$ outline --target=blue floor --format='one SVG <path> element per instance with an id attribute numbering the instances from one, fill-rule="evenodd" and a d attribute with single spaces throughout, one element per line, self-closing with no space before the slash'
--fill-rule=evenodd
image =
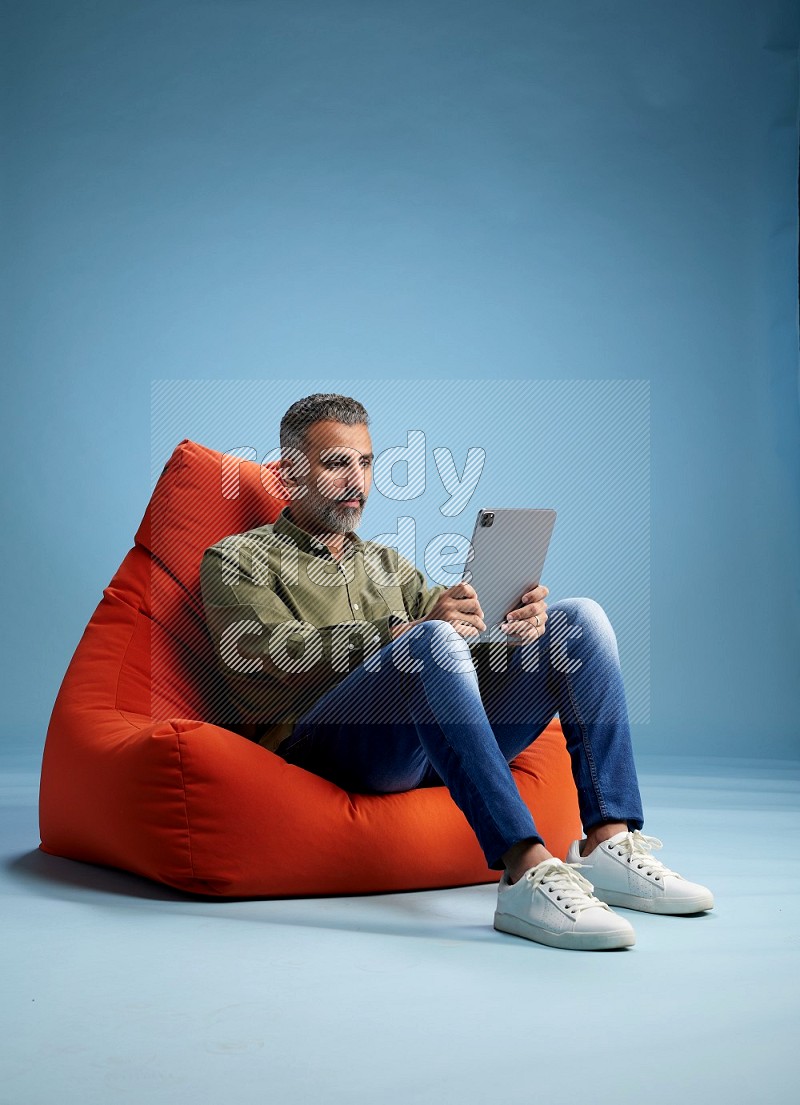
<path id="1" fill-rule="evenodd" d="M 636 947 L 608 954 L 558 951 L 492 930 L 495 886 L 344 898 L 267 901 L 199 901 L 128 874 L 47 856 L 37 850 L 37 760 L 8 756 L 0 762 L 2 941 L 1 1105 L 217 1104 L 394 1103 L 540 1105 L 584 1099 L 602 1105 L 797 1101 L 800 961 L 800 762 L 638 758 L 649 832 L 665 840 L 664 861 L 715 891 L 716 910 L 693 918 L 653 917 L 624 910 L 638 931 Z"/>

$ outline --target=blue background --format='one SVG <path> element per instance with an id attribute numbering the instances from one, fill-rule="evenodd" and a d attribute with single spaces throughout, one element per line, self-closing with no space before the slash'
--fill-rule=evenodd
<path id="1" fill-rule="evenodd" d="M 633 726 L 641 751 L 788 757 L 798 752 L 800 507 L 796 239 L 798 13 L 784 0 L 679 0 L 675 2 L 318 2 L 37 2 L 4 6 L 4 310 L 3 436 L 5 575 L 2 740 L 9 749 L 39 750 L 60 678 L 94 605 L 131 542 L 151 489 L 151 381 L 289 380 L 262 409 L 263 438 L 231 442 L 224 412 L 199 440 L 217 446 L 274 444 L 287 397 L 363 383 L 382 448 L 403 443 L 409 418 L 395 429 L 395 388 L 374 386 L 383 377 L 416 388 L 432 445 L 450 445 L 461 424 L 465 394 L 489 431 L 520 457 L 507 506 L 533 487 L 532 504 L 572 510 L 598 478 L 590 463 L 556 502 L 549 493 L 570 428 L 564 409 L 544 401 L 557 381 L 576 381 L 576 403 L 588 394 L 581 382 L 646 381 L 649 406 L 649 650 L 622 607 L 627 542 L 613 535 L 598 569 L 593 540 L 552 547 L 546 582 L 563 594 L 590 593 L 605 605 L 618 627 L 627 680 L 639 648 L 649 653 L 649 722 Z M 627 479 L 606 485 L 611 513 L 624 517 L 632 496 Z M 597 453 L 609 430 L 584 419 L 582 456 Z M 195 435 L 189 409 L 173 439 Z M 498 399 L 520 380 L 520 405 Z"/>

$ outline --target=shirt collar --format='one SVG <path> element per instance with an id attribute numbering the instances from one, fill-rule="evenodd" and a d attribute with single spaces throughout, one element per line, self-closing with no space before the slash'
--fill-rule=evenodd
<path id="1" fill-rule="evenodd" d="M 323 553 L 332 556 L 327 545 L 314 535 L 296 525 L 288 516 L 289 504 L 282 509 L 273 525 L 273 532 L 284 535 L 291 538 L 298 548 L 312 555 Z M 363 541 L 356 533 L 351 531 L 344 536 L 349 539 L 349 544 L 345 543 L 343 557 L 345 557 L 358 546 L 363 545 Z"/>

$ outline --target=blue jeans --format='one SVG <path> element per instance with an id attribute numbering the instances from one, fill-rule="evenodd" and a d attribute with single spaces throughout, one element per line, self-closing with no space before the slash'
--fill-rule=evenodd
<path id="1" fill-rule="evenodd" d="M 503 870 L 502 855 L 519 840 L 544 843 L 514 781 L 509 764 L 558 713 L 571 760 L 584 831 L 613 820 L 641 829 L 644 825 L 615 635 L 603 608 L 591 598 L 567 598 L 548 604 L 548 619 L 539 639 L 514 646 L 501 640 L 492 657 L 487 644 L 476 668 L 469 645 L 447 621 L 423 621 L 369 656 L 298 719 L 293 732 L 277 748 L 278 755 L 355 793 L 390 793 L 444 784 L 474 831 L 490 869 Z"/>

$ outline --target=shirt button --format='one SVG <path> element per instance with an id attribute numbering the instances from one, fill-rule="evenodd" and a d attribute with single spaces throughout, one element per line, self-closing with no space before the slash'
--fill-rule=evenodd
<path id="1" fill-rule="evenodd" d="M 353 606 L 354 609 L 359 609 L 359 607 L 357 603 L 354 603 Z"/>

